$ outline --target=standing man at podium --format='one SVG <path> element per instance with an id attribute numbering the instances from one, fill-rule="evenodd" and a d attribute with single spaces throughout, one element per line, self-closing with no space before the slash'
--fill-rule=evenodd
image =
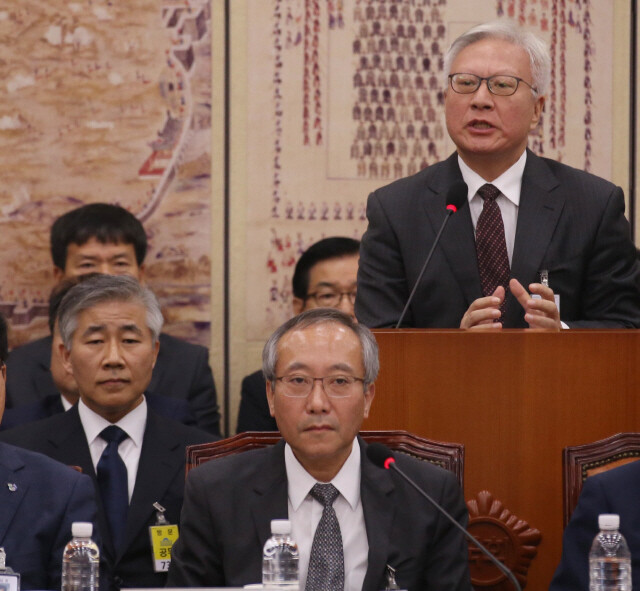
<path id="1" fill-rule="evenodd" d="M 414 327 L 485 329 L 513 328 L 640 327 L 640 270 L 625 214 L 623 190 L 596 176 L 538 156 L 527 149 L 527 135 L 539 125 L 550 79 L 550 56 L 546 46 L 538 37 L 504 21 L 476 26 L 455 40 L 446 55 L 444 68 L 447 79 L 445 110 L 448 133 L 458 149 L 446 160 L 371 193 L 367 204 L 368 229 L 362 239 L 358 277 L 358 295 L 355 308 L 357 319 L 369 327 L 396 326 L 443 219 L 447 196 L 455 183 L 466 182 L 468 205 L 451 217 L 402 323 Z"/>

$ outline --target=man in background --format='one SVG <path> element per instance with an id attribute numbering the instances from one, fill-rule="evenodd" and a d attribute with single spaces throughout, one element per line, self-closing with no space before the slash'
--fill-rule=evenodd
<path id="1" fill-rule="evenodd" d="M 293 299 L 292 304 L 294 315 L 306 310 L 321 307 L 336 308 L 354 318 L 359 246 L 359 241 L 345 237 L 329 237 L 314 243 L 303 253 L 296 264 L 292 280 Z M 269 412 L 266 396 L 266 383 L 261 369 L 243 378 L 237 426 L 237 432 L 252 431 L 273 431 L 278 430 L 275 421 Z"/>
<path id="2" fill-rule="evenodd" d="M 122 207 L 103 203 L 93 203 L 75 209 L 58 218 L 52 226 L 50 240 L 55 279 L 59 281 L 88 273 L 99 273 L 131 276 L 142 282 L 144 276 L 144 261 L 147 249 L 147 238 L 143 227 L 136 217 Z M 163 333 L 160 337 L 160 352 L 148 390 L 149 394 L 155 394 L 187 400 L 199 427 L 216 435 L 220 435 L 219 414 L 215 387 L 206 348 L 186 342 Z M 11 408 L 35 402 L 58 392 L 51 376 L 51 336 L 28 343 L 12 351 L 8 361 L 10 379 L 7 385 L 7 406 Z"/>
<path id="3" fill-rule="evenodd" d="M 6 554 L 6 564 L 21 575 L 20 585 L 22 590 L 39 589 L 60 589 L 62 556 L 65 545 L 71 538 L 71 524 L 76 521 L 97 522 L 96 516 L 97 510 L 93 486 L 88 476 L 42 455 L 14 447 L 5 443 L 0 443 L 0 543 Z M 5 389 L 7 370 L 5 364 L 8 352 L 7 324 L 0 314 L 0 419 L 4 409 Z M 99 532 L 95 529 L 93 538 L 99 541 Z"/>
<path id="4" fill-rule="evenodd" d="M 283 437 L 276 445 L 212 460 L 191 471 L 187 479 L 180 537 L 175 546 L 167 585 L 175 587 L 236 587 L 262 581 L 262 547 L 270 535 L 270 520 L 288 518 L 299 549 L 300 590 L 378 591 L 387 587 L 387 571 L 393 568 L 399 588 L 427 591 L 471 591 L 465 536 L 394 472 L 376 467 L 366 456 L 367 445 L 357 435 L 373 401 L 378 370 L 378 348 L 371 331 L 339 310 L 323 308 L 305 311 L 286 322 L 268 339 L 263 352 L 263 371 L 266 378 L 269 407 Z M 468 512 L 454 474 L 401 453 L 395 461 L 465 528 Z"/>
<path id="5" fill-rule="evenodd" d="M 167 575 L 153 559 L 150 527 L 162 522 L 161 512 L 170 525 L 178 523 L 183 498 L 186 446 L 215 439 L 208 433 L 160 416 L 147 403 L 145 395 L 158 356 L 159 340 L 163 319 L 159 305 L 153 293 L 130 276 L 96 275 L 79 283 L 69 290 L 60 305 L 58 319 L 62 343 L 60 347 L 64 369 L 73 374 L 81 400 L 69 411 L 3 432 L 0 439 L 46 455 L 66 464 L 78 466 L 93 479 L 99 501 L 98 516 L 108 574 L 105 589 L 116 590 L 122 587 L 163 587 Z"/>

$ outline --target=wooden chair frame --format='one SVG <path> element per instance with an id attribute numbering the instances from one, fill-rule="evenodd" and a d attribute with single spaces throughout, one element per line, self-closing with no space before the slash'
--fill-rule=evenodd
<path id="1" fill-rule="evenodd" d="M 380 442 L 388 446 L 392 449 L 435 464 L 454 473 L 462 489 L 464 482 L 464 444 L 441 442 L 428 439 L 403 431 L 364 431 L 359 434 L 368 443 Z M 214 442 L 188 446 L 186 452 L 186 475 L 192 469 L 211 459 L 237 453 L 274 445 L 281 437 L 280 432 L 245 432 L 229 438 Z"/>
<path id="2" fill-rule="evenodd" d="M 640 433 L 625 432 L 598 441 L 581 445 L 565 447 L 563 451 L 563 526 L 566 527 L 575 508 L 583 485 L 587 477 L 619 466 L 640 459 Z"/>

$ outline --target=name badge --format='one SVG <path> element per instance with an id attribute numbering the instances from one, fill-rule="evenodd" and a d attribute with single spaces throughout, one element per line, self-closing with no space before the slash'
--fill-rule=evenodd
<path id="1" fill-rule="evenodd" d="M 0 588 L 4 591 L 20 591 L 20 574 L 18 573 L 0 572 Z"/>
<path id="2" fill-rule="evenodd" d="M 156 525 L 149 528 L 151 540 L 152 552 L 152 559 L 154 568 L 154 572 L 168 572 L 171 561 L 171 555 L 172 547 L 179 536 L 178 525 L 172 524 Z"/>

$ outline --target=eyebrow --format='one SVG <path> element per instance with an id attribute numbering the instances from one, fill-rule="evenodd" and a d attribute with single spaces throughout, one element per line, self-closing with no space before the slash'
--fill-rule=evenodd
<path id="1" fill-rule="evenodd" d="M 340 285 L 338 284 L 340 283 L 334 282 L 323 281 L 316 284 L 315 288 L 323 287 L 327 287 L 336 288 Z M 356 286 L 357 284 L 357 280 L 353 280 L 355 281 L 349 283 L 349 286 Z"/>
<path id="2" fill-rule="evenodd" d="M 91 325 L 86 329 L 82 335 L 83 338 L 90 336 L 94 334 L 103 332 L 107 329 L 105 325 Z M 143 336 L 143 331 L 135 324 L 125 324 L 118 328 L 119 332 L 133 332 L 138 335 Z"/>
<path id="3" fill-rule="evenodd" d="M 336 371 L 354 372 L 354 370 L 349 364 L 343 363 L 338 363 L 331 366 L 330 369 L 331 371 L 338 370 Z M 288 371 L 305 370 L 309 371 L 310 370 L 309 366 L 303 363 L 299 362 L 295 362 L 291 364 L 285 369 Z"/>

